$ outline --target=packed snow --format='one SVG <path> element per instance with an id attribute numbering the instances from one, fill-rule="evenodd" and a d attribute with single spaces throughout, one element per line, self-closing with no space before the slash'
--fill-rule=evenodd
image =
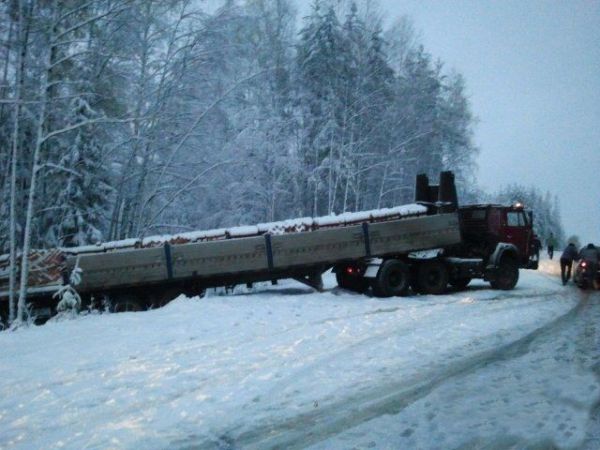
<path id="1" fill-rule="evenodd" d="M 537 448 L 598 448 L 597 424 L 600 387 L 598 349 L 600 345 L 600 300 L 597 293 L 584 293 L 571 286 L 564 287 L 545 267 L 541 272 L 522 271 L 520 285 L 513 291 L 499 293 L 476 281 L 468 290 L 440 296 L 418 296 L 382 300 L 337 289 L 332 275 L 326 276 L 326 293 L 317 293 L 292 281 L 250 289 L 240 288 L 231 296 L 211 291 L 203 298 L 180 297 L 162 309 L 138 313 L 100 314 L 58 319 L 43 326 L 0 333 L 0 449 L 59 448 L 170 449 L 367 448 L 499 448 L 533 446 Z"/>

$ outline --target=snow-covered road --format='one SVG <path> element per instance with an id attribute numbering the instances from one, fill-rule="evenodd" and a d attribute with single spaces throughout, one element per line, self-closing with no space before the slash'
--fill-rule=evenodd
<path id="1" fill-rule="evenodd" d="M 179 298 L 163 309 L 141 313 L 89 316 L 0 335 L 0 448 L 232 449 L 251 448 L 390 448 L 600 448 L 600 293 L 583 293 L 571 286 L 563 288 L 548 265 L 541 273 L 523 271 L 518 289 L 505 293 L 487 289 L 484 284 L 475 284 L 466 291 L 440 296 L 420 296 L 382 300 L 354 294 L 335 288 L 331 277 L 326 280 L 328 291 L 319 295 L 292 282 L 229 296 L 210 295 L 201 299 Z"/>

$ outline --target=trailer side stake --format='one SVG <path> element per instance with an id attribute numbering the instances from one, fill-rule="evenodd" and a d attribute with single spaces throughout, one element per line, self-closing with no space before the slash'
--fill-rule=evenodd
<path id="1" fill-rule="evenodd" d="M 267 258 L 268 268 L 269 270 L 273 270 L 274 265 L 273 262 L 273 255 L 272 250 L 271 235 L 267 233 L 266 235 L 265 233 L 265 241 Z"/>
<path id="2" fill-rule="evenodd" d="M 369 233 L 369 225 L 367 222 L 363 222 L 362 227 L 364 238 L 366 256 L 369 257 L 371 256 L 370 240 Z"/>
<path id="3" fill-rule="evenodd" d="M 165 260 L 166 264 L 167 272 L 168 279 L 171 280 L 173 277 L 172 256 L 171 253 L 171 247 L 170 245 L 167 241 L 164 245 Z"/>

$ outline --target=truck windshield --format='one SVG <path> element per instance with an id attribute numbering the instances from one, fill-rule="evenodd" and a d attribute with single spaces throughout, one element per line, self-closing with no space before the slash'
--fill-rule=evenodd
<path id="1" fill-rule="evenodd" d="M 507 225 L 511 227 L 527 226 L 527 221 L 523 212 L 519 211 L 519 212 L 512 211 L 514 212 L 508 212 L 507 215 Z"/>

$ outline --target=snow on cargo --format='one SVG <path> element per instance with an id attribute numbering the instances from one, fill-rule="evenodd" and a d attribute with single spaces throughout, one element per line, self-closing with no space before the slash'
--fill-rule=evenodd
<path id="1" fill-rule="evenodd" d="M 262 223 L 257 225 L 261 233 L 269 233 L 275 235 L 279 235 L 287 233 L 292 233 L 310 231 L 314 229 L 314 225 L 315 219 L 308 217 L 292 219 L 278 222 Z"/>
<path id="2" fill-rule="evenodd" d="M 226 237 L 230 238 L 235 237 L 244 237 L 255 236 L 260 234 L 258 226 L 239 226 L 241 227 L 236 227 L 229 229 L 226 233 Z"/>
<path id="3" fill-rule="evenodd" d="M 165 243 L 176 244 L 174 245 L 186 243 L 204 241 L 209 241 L 223 239 L 227 237 L 228 230 L 224 228 L 218 229 L 193 231 L 171 235 L 159 235 L 146 237 L 140 241 L 139 247 L 151 247 L 163 245 Z"/>
<path id="4" fill-rule="evenodd" d="M 384 220 L 420 215 L 427 213 L 427 207 L 416 204 L 412 204 L 393 208 L 388 208 L 336 215 L 331 215 L 314 218 L 310 217 L 286 220 L 277 222 L 263 223 L 257 225 L 203 230 L 167 235 L 148 236 L 142 239 L 135 238 L 116 241 L 103 242 L 95 245 L 61 248 L 65 253 L 74 254 L 109 251 L 127 248 L 143 248 L 163 245 L 164 243 L 179 244 L 230 238 L 254 236 L 266 233 L 278 234 L 313 231 L 325 226 L 343 226 L 363 221 Z M 8 259 L 8 254 L 0 256 Z"/>
<path id="5" fill-rule="evenodd" d="M 364 221 L 385 220 L 419 215 L 427 213 L 427 207 L 416 204 L 411 204 L 392 208 L 385 208 L 373 210 L 312 218 L 308 217 L 260 224 L 249 226 L 241 226 L 208 230 L 201 230 L 170 235 L 152 236 L 141 239 L 131 239 L 102 243 L 95 246 L 74 247 L 63 250 L 70 253 L 75 254 L 93 251 L 105 251 L 123 248 L 151 247 L 168 243 L 174 244 L 198 242 L 207 240 L 224 239 L 235 237 L 243 237 L 254 236 L 266 233 L 278 234 L 313 231 L 321 227 L 349 225 Z"/>
<path id="6" fill-rule="evenodd" d="M 96 253 L 117 250 L 125 248 L 136 248 L 141 247 L 141 240 L 136 238 L 132 238 L 116 241 L 101 242 L 94 244 L 84 246 L 70 247 L 63 247 L 59 249 L 66 254 L 75 254 Z"/>

